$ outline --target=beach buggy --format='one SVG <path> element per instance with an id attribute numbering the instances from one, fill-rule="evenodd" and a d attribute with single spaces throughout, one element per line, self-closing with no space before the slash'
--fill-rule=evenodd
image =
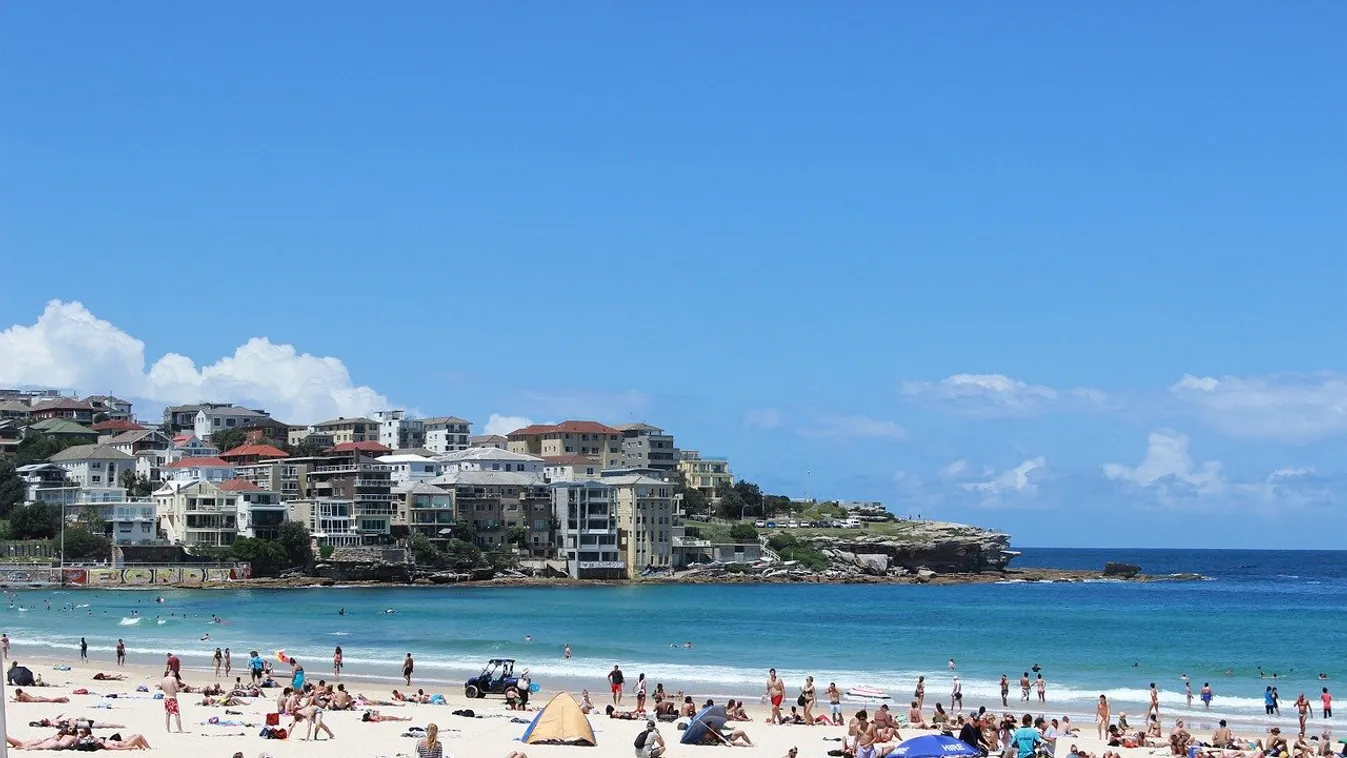
<path id="1" fill-rule="evenodd" d="M 482 698 L 488 695 L 504 695 L 509 687 L 514 686 L 524 692 L 529 691 L 530 685 L 527 668 L 517 677 L 514 673 L 515 659 L 491 659 L 484 668 L 481 673 L 465 681 L 465 695 L 469 698 Z"/>

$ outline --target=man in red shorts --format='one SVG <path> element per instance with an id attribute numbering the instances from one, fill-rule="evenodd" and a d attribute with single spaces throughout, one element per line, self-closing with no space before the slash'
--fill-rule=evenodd
<path id="1" fill-rule="evenodd" d="M 620 707 L 624 681 L 624 676 L 617 664 L 613 669 L 608 676 L 614 705 Z"/>
<path id="2" fill-rule="evenodd" d="M 769 670 L 769 677 L 766 684 L 766 694 L 770 701 L 772 707 L 771 718 L 772 723 L 777 724 L 781 723 L 781 707 L 784 697 L 784 681 L 778 678 L 775 668 Z"/>
<path id="3" fill-rule="evenodd" d="M 171 723 L 176 722 L 178 732 L 183 733 L 179 705 L 177 697 L 182 687 L 181 681 L 177 674 L 170 670 L 166 670 L 165 675 L 161 683 L 161 687 L 163 691 L 163 700 L 165 715 L 166 731 L 172 732 Z"/>

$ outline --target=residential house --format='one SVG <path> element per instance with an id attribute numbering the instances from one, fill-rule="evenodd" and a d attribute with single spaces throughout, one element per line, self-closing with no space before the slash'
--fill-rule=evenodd
<path id="1" fill-rule="evenodd" d="M 415 454 L 390 454 L 377 457 L 377 461 L 389 466 L 391 470 L 391 480 L 394 486 L 430 480 L 442 474 L 442 465 L 436 459 Z"/>
<path id="2" fill-rule="evenodd" d="M 288 520 L 297 521 L 305 525 L 314 539 L 320 546 L 345 547 L 360 545 L 362 541 L 362 535 L 358 528 L 354 501 L 347 499 L 325 497 L 323 498 L 297 499 L 286 501 Z"/>
<path id="3" fill-rule="evenodd" d="M 185 405 L 167 406 L 163 411 L 163 424 L 171 433 L 176 434 L 184 432 L 195 432 L 197 415 L 202 410 L 230 406 L 226 403 L 199 403 Z"/>
<path id="4" fill-rule="evenodd" d="M 130 454 L 106 445 L 86 444 L 69 447 L 50 457 L 48 461 L 65 469 L 67 480 L 76 487 L 87 488 L 114 488 L 118 486 L 120 474 L 124 471 L 134 471 L 135 458 Z"/>
<path id="5" fill-rule="evenodd" d="M 154 494 L 160 529 L 170 542 L 181 545 L 223 547 L 232 545 L 238 535 L 238 517 L 234 494 L 221 492 L 217 485 L 223 482 L 195 481 L 163 488 Z"/>
<path id="6" fill-rule="evenodd" d="M 239 446 L 219 454 L 220 458 L 227 461 L 236 466 L 254 463 L 264 460 L 284 459 L 290 456 L 285 451 L 271 445 L 263 443 L 252 443 Z"/>
<path id="7" fill-rule="evenodd" d="M 26 432 L 20 421 L 8 418 L 0 419 L 0 457 L 17 453 L 19 445 L 26 437 Z"/>
<path id="8" fill-rule="evenodd" d="M 219 484 L 218 488 L 222 493 L 234 493 L 237 512 L 238 537 L 274 539 L 279 538 L 280 526 L 287 518 L 288 506 L 281 502 L 278 493 L 266 490 L 248 481 L 240 479 L 232 479 Z"/>
<path id="9" fill-rule="evenodd" d="M 273 424 L 278 424 L 265 411 L 245 408 L 230 404 L 224 405 L 210 404 L 197 412 L 192 430 L 199 439 L 208 440 L 216 432 L 233 429 L 246 429 L 260 426 L 269 421 Z"/>
<path id="10" fill-rule="evenodd" d="M 573 454 L 568 455 L 548 457 L 544 459 L 544 472 L 545 478 L 549 483 L 560 482 L 583 481 L 600 478 L 602 469 L 598 462 L 587 456 Z"/>
<path id="11" fill-rule="evenodd" d="M 56 463 L 48 463 L 23 464 L 15 469 L 16 474 L 25 484 L 25 502 L 29 503 L 38 502 L 47 502 L 44 493 L 75 486 L 67 478 L 68 468 Z"/>
<path id="12" fill-rule="evenodd" d="M 613 497 L 613 488 L 604 482 L 593 480 L 554 482 L 550 487 L 553 515 L 556 525 L 558 556 L 566 561 L 568 575 L 575 578 L 616 579 L 628 577 L 628 564 L 619 546 L 620 532 L 616 504 Z"/>
<path id="13" fill-rule="evenodd" d="M 143 450 L 137 454 L 136 470 L 138 475 L 156 483 L 163 480 L 163 466 L 185 458 L 211 458 L 219 456 L 219 449 L 203 441 L 191 433 L 182 433 L 172 437 L 169 448 L 162 450 Z"/>
<path id="14" fill-rule="evenodd" d="M 27 420 L 31 417 L 32 406 L 26 402 L 14 399 L 0 399 L 0 419 L 6 419 Z"/>
<path id="15" fill-rule="evenodd" d="M 30 408 L 35 405 L 46 400 L 57 399 L 63 397 L 60 391 L 51 389 L 31 390 L 4 388 L 0 388 L 0 401 L 7 402 L 18 402 Z"/>
<path id="16" fill-rule="evenodd" d="M 458 471 L 441 475 L 428 483 L 453 491 L 456 517 L 462 520 L 470 520 L 475 528 L 477 545 L 484 549 L 508 549 L 509 530 L 513 527 L 525 527 L 524 548 L 530 557 L 549 558 L 555 551 L 551 535 L 551 496 L 542 476 L 536 473 L 496 471 Z"/>
<path id="17" fill-rule="evenodd" d="M 642 423 L 615 426 L 622 434 L 622 460 L 621 467 L 626 468 L 657 471 L 663 474 L 656 478 L 667 478 L 677 469 L 678 455 L 673 436 L 665 433 L 663 429 Z"/>
<path id="18" fill-rule="evenodd" d="M 433 452 L 439 454 L 444 454 L 468 448 L 471 435 L 472 422 L 458 417 L 449 416 L 447 417 L 432 417 L 423 420 L 424 435 L 424 446 Z"/>
<path id="19" fill-rule="evenodd" d="M 235 469 L 234 465 L 218 457 L 184 457 L 161 466 L 161 477 L 165 482 L 178 484 L 202 481 L 216 483 L 235 478 Z"/>
<path id="20" fill-rule="evenodd" d="M 455 523 L 454 490 L 432 485 L 422 481 L 413 481 L 396 486 L 393 491 L 398 507 L 399 514 L 405 514 L 406 526 L 411 534 L 420 534 L 437 543 L 447 542 L 451 537 L 448 531 Z"/>
<path id="21" fill-rule="evenodd" d="M 32 434 L 56 437 L 89 443 L 95 443 L 99 437 L 98 433 L 88 427 L 64 418 L 50 418 L 28 425 L 28 431 Z"/>
<path id="22" fill-rule="evenodd" d="M 378 443 L 380 438 L 380 422 L 364 417 L 357 417 L 351 418 L 339 417 L 339 418 L 312 425 L 312 433 L 330 436 L 332 445 L 357 442 L 373 442 Z"/>
<path id="23" fill-rule="evenodd" d="M 301 426 L 297 427 L 291 426 L 287 433 L 289 445 L 296 446 L 307 441 L 318 448 L 325 449 L 332 447 L 335 443 L 332 434 L 314 432 L 312 427 Z"/>
<path id="24" fill-rule="evenodd" d="M 379 424 L 379 436 L 377 441 L 391 449 L 397 450 L 422 447 L 425 443 L 424 421 L 420 419 L 410 418 L 405 410 L 383 410 L 374 414 Z"/>
<path id="25" fill-rule="evenodd" d="M 364 544 L 381 544 L 390 537 L 394 512 L 392 492 L 391 467 L 378 462 L 374 456 L 390 452 L 376 441 L 339 443 L 308 470 L 300 483 L 302 497 L 346 501 L 352 505 L 351 515 L 355 520 L 356 529 Z"/>
<path id="26" fill-rule="evenodd" d="M 437 460 L 441 463 L 444 473 L 451 473 L 471 471 L 511 471 L 520 473 L 543 474 L 544 460 L 538 457 L 496 448 L 468 448 L 439 456 Z"/>
<path id="27" fill-rule="evenodd" d="M 602 468 L 619 467 L 622 461 L 622 432 L 597 422 L 569 420 L 557 425 L 533 425 L 507 434 L 508 447 L 511 451 L 529 454 L 546 458 L 570 455 L 581 455 L 590 457 Z"/>
<path id="28" fill-rule="evenodd" d="M 132 431 L 141 431 L 147 428 L 128 419 L 120 418 L 118 419 L 110 419 L 91 424 L 90 429 L 98 434 L 100 443 L 125 432 Z"/>
<path id="29" fill-rule="evenodd" d="M 701 458 L 699 451 L 687 450 L 681 452 L 681 458 L 678 463 L 678 470 L 685 486 L 698 490 L 710 500 L 716 500 L 719 488 L 732 486 L 734 481 L 727 458 L 713 457 Z"/>
<path id="30" fill-rule="evenodd" d="M 469 447 L 474 448 L 485 448 L 508 449 L 508 439 L 501 435 L 490 434 L 488 435 L 475 435 L 469 437 Z"/>
<path id="31" fill-rule="evenodd" d="M 109 395 L 92 395 L 82 399 L 95 409 L 95 414 L 101 414 L 106 416 L 110 419 L 121 420 L 132 420 L 132 403 L 117 397 Z"/>
<path id="32" fill-rule="evenodd" d="M 29 418 L 35 421 L 50 419 L 65 419 L 84 424 L 92 423 L 96 410 L 92 405 L 86 402 L 72 398 L 61 397 L 42 401 L 33 406 Z"/>
<path id="33" fill-rule="evenodd" d="M 156 429 L 142 429 L 131 431 L 126 431 L 101 443 L 119 450 L 133 456 L 149 451 L 166 451 L 173 446 L 172 439 Z"/>
<path id="34" fill-rule="evenodd" d="M 641 475 L 605 477 L 602 482 L 611 488 L 617 508 L 619 527 L 621 531 L 619 543 L 631 577 L 647 569 L 667 570 L 672 568 L 672 529 L 674 522 L 673 484 Z"/>

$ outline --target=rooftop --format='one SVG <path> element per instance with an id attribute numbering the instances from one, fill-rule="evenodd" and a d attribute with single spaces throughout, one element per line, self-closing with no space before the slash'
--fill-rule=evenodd
<path id="1" fill-rule="evenodd" d="M 338 418 L 314 424 L 313 428 L 318 429 L 328 427 L 334 427 L 357 423 L 368 424 L 377 426 L 380 422 L 364 417 L 353 417 L 349 418 L 343 417 Z"/>
<path id="2" fill-rule="evenodd" d="M 389 464 L 406 463 L 436 463 L 437 461 L 433 458 L 416 454 L 410 454 L 400 453 L 380 456 L 376 459 L 381 463 Z"/>
<path id="3" fill-rule="evenodd" d="M 260 418 L 269 418 L 268 414 L 264 411 L 245 408 L 238 406 L 229 405 L 225 406 L 203 408 L 198 412 L 203 412 L 209 417 L 218 415 L 221 416 L 236 416 Z"/>
<path id="4" fill-rule="evenodd" d="M 34 424 L 29 428 L 44 434 L 80 434 L 92 437 L 97 436 L 96 432 L 89 428 L 67 419 L 54 418 L 41 421 Z"/>
<path id="5" fill-rule="evenodd" d="M 243 492 L 264 491 L 263 488 L 247 480 L 234 478 L 223 482 L 217 485 L 218 490 L 230 492 Z"/>
<path id="6" fill-rule="evenodd" d="M 443 416 L 441 417 L 431 417 L 422 420 L 423 424 L 472 424 L 468 420 L 452 416 Z"/>
<path id="7" fill-rule="evenodd" d="M 393 493 L 443 495 L 447 494 L 447 490 L 424 482 L 416 482 L 408 484 L 400 485 L 393 488 Z"/>
<path id="8" fill-rule="evenodd" d="M 392 452 L 390 448 L 374 441 L 364 441 L 360 442 L 348 442 L 339 444 L 324 451 L 327 453 L 334 453 L 351 452 L 355 451 L 386 455 Z"/>
<path id="9" fill-rule="evenodd" d="M 105 444 L 111 445 L 130 444 L 141 440 L 152 435 L 160 434 L 157 430 L 151 429 L 137 428 L 139 429 L 125 431 L 109 439 Z"/>
<path id="10" fill-rule="evenodd" d="M 452 452 L 438 456 L 438 460 L 445 463 L 485 460 L 494 461 L 539 462 L 545 459 L 530 455 L 496 448 L 469 448 L 464 450 Z"/>
<path id="11" fill-rule="evenodd" d="M 285 451 L 268 444 L 250 444 L 237 447 L 222 453 L 219 458 L 224 459 L 255 456 L 262 458 L 285 458 L 290 456 Z"/>
<path id="12" fill-rule="evenodd" d="M 164 468 L 173 469 L 198 468 L 231 468 L 232 464 L 218 457 L 186 457 L 165 465 Z"/>
<path id="13" fill-rule="evenodd" d="M 631 431 L 636 432 L 645 432 L 655 434 L 662 434 L 664 429 L 643 423 L 633 423 L 631 424 L 622 424 L 615 427 L 618 431 L 625 432 Z"/>
<path id="14" fill-rule="evenodd" d="M 602 478 L 603 482 L 612 486 L 626 486 L 637 485 L 673 487 L 670 483 L 639 474 L 630 474 Z"/>
<path id="15" fill-rule="evenodd" d="M 114 432 L 137 431 L 146 429 L 148 428 L 126 419 L 112 419 L 92 424 L 91 429 L 98 432 Z"/>
<path id="16" fill-rule="evenodd" d="M 432 479 L 429 483 L 435 485 L 450 485 L 512 486 L 516 487 L 537 486 L 544 486 L 545 482 L 540 474 L 535 473 L 492 471 L 468 471 L 464 472 L 448 473 Z"/>
<path id="17" fill-rule="evenodd" d="M 92 460 L 134 461 L 135 457 L 105 444 L 89 444 L 69 447 L 51 456 L 48 460 L 53 463 L 58 462 Z"/>
<path id="18" fill-rule="evenodd" d="M 89 403 L 71 398 L 58 398 L 44 401 L 32 407 L 31 411 L 35 413 L 47 410 L 83 410 L 92 411 L 96 409 Z"/>
<path id="19" fill-rule="evenodd" d="M 514 439 L 519 436 L 533 436 L 557 433 L 587 433 L 613 435 L 621 435 L 619 430 L 595 421 L 573 420 L 567 420 L 555 425 L 541 424 L 534 424 L 509 433 L 508 438 Z"/>

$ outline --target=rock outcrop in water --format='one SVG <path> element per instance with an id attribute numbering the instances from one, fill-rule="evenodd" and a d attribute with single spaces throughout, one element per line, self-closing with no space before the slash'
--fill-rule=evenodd
<path id="1" fill-rule="evenodd" d="M 1009 549 L 1009 534 L 961 524 L 924 522 L 903 522 L 904 529 L 888 534 L 849 536 L 821 534 L 800 539 L 823 552 L 831 561 L 833 570 L 845 571 L 854 570 L 870 576 L 917 574 L 924 571 L 936 574 L 996 572 L 1004 571 L 1017 553 Z"/>

